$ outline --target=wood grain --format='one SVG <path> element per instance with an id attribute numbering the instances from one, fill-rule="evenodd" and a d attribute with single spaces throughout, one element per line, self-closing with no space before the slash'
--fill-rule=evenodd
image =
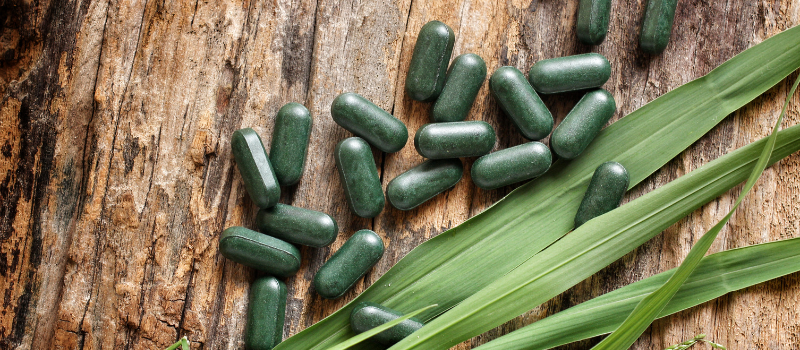
<path id="1" fill-rule="evenodd" d="M 485 192 L 472 185 L 467 172 L 459 185 L 414 210 L 403 212 L 388 206 L 375 220 L 359 219 L 348 211 L 332 156 L 334 144 L 350 134 L 331 121 L 329 107 L 334 97 L 345 91 L 359 92 L 406 123 L 411 135 L 428 120 L 431 105 L 407 99 L 403 85 L 417 32 L 425 22 L 436 19 L 449 24 L 457 34 L 453 56 L 472 51 L 485 58 L 489 72 L 508 64 L 526 71 L 536 60 L 588 52 L 602 52 L 612 63 L 612 78 L 605 86 L 618 100 L 615 121 L 656 97 L 707 72 L 739 52 L 800 22 L 800 3 L 789 0 L 680 1 L 670 45 L 661 56 L 648 56 L 637 49 L 638 30 L 646 1 L 613 1 L 610 31 L 604 44 L 593 48 L 578 43 L 574 31 L 578 1 L 514 0 L 388 0 L 182 1 L 0 0 L 0 277 L 0 349 L 162 349 L 186 335 L 196 349 L 241 349 L 249 284 L 255 273 L 218 255 L 218 234 L 232 224 L 253 227 L 256 210 L 246 195 L 230 155 L 229 137 L 236 128 L 253 127 L 268 144 L 275 114 L 285 102 L 303 102 L 315 116 L 306 173 L 298 185 L 283 190 L 281 202 L 327 212 L 338 221 L 342 233 L 330 248 L 301 248 L 304 259 L 300 273 L 286 281 L 289 288 L 285 336 L 291 336 L 343 306 L 417 245 L 488 207 L 514 187 Z M 632 348 L 661 349 L 701 333 L 731 349 L 800 349 L 800 274 L 795 274 L 740 291 L 656 322 Z M 498 328 L 455 347 L 465 350 L 597 295 L 676 266 L 697 239 L 732 207 L 738 188 L 692 214 L 619 261 L 547 303 Z M 769 169 L 711 249 L 715 251 L 800 236 L 800 158 L 795 154 Z M 627 195 L 628 201 L 730 151 L 766 135 L 789 89 L 785 81 L 739 111 Z M 354 231 L 370 227 L 386 240 L 386 256 L 353 290 L 334 302 L 317 296 L 310 283 L 316 270 Z M 499 150 L 525 141 L 500 112 L 485 83 L 468 119 L 488 121 L 497 130 Z M 410 144 L 396 154 L 375 153 L 384 186 L 395 176 L 423 161 Z M 559 121 L 581 96 L 573 93 L 543 98 Z M 800 100 L 795 96 L 785 126 L 800 123 Z M 595 339 L 563 347 L 579 350 L 599 341 Z"/>

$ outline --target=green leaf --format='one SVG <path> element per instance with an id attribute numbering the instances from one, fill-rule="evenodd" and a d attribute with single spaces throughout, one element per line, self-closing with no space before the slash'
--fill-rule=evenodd
<path id="1" fill-rule="evenodd" d="M 406 320 L 416 316 L 421 313 L 438 305 L 434 304 L 420 309 L 396 319 L 369 330 L 336 345 L 327 350 L 343 350 L 351 347 L 368 339 L 373 336 L 378 334 L 395 326 Z"/>
<path id="2" fill-rule="evenodd" d="M 795 27 L 773 37 L 741 53 L 704 76 L 667 93 L 605 129 L 581 157 L 570 162 L 557 162 L 547 174 L 520 187 L 485 211 L 417 247 L 352 302 L 327 318 L 280 344 L 276 349 L 325 349 L 352 336 L 348 322 L 348 314 L 356 302 L 373 301 L 404 313 L 434 303 L 440 305 L 422 314 L 421 318 L 427 320 L 445 311 L 489 285 L 561 238 L 572 228 L 573 218 L 592 173 L 599 164 L 613 159 L 626 166 L 631 176 L 631 186 L 637 184 L 693 143 L 728 115 L 752 100 L 785 77 L 800 66 L 800 27 Z"/>
<path id="3" fill-rule="evenodd" d="M 710 200 L 715 198 L 746 179 L 755 165 L 767 139 L 762 139 L 715 160 L 610 212 L 596 218 L 579 227 L 546 249 L 432 321 L 415 333 L 415 337 L 403 340 L 390 349 L 444 349 L 489 330 L 541 304 L 595 273 L 634 249 Z M 779 132 L 777 146 L 769 162 L 775 162 L 800 149 L 800 125 Z"/>
<path id="4" fill-rule="evenodd" d="M 475 350 L 543 350 L 612 332 L 619 326 L 642 299 L 663 285 L 677 269 L 673 269 L 610 292 L 538 321 L 480 346 Z M 800 271 L 800 238 L 789 239 L 720 252 L 703 258 L 697 268 L 658 316 L 664 317 L 717 298 L 725 294 L 789 274 Z"/>
<path id="5" fill-rule="evenodd" d="M 718 223 L 698 240 L 672 277 L 660 288 L 642 300 L 618 329 L 593 348 L 599 350 L 608 350 L 625 349 L 631 346 L 656 318 L 661 311 L 680 288 L 680 287 L 692 273 L 711 246 L 718 234 L 727 223 L 741 203 L 760 177 L 766 167 L 774 147 L 778 131 L 787 109 L 791 98 L 800 82 L 800 77 L 798 77 L 788 95 L 786 101 L 771 133 L 764 145 L 761 154 L 744 187 L 728 214 Z"/>

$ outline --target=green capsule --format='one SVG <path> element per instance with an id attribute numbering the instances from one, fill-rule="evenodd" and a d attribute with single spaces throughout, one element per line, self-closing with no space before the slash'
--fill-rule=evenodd
<path id="1" fill-rule="evenodd" d="M 496 141 L 496 136 L 493 128 L 488 123 L 481 121 L 464 121 L 460 122 L 438 123 L 424 124 L 417 132 L 415 138 L 415 146 L 419 154 L 429 159 L 441 159 L 480 156 L 490 152 Z"/>
<path id="2" fill-rule="evenodd" d="M 629 185 L 629 176 L 627 171 L 620 163 L 614 162 L 607 162 L 600 165 L 595 171 L 575 217 L 575 228 L 596 217 L 606 213 L 618 207 Z"/>
<path id="3" fill-rule="evenodd" d="M 491 153 L 479 158 L 473 164 L 471 171 L 472 180 L 478 187 L 488 190 L 494 189 L 537 177 L 543 174 L 550 168 L 552 161 L 551 152 L 547 146 L 539 142 L 534 141 Z"/>
<path id="4" fill-rule="evenodd" d="M 608 31 L 611 9 L 611 0 L 580 0 L 576 28 L 578 39 L 583 43 L 589 45 L 598 45 L 602 43 L 605 38 Z"/>
<path id="5" fill-rule="evenodd" d="M 245 349 L 250 350 L 271 350 L 282 341 L 287 295 L 287 289 L 284 283 L 271 276 L 257 278 L 251 283 L 245 334 Z"/>
<path id="6" fill-rule="evenodd" d="M 536 91 L 544 94 L 548 94 L 580 90 L 600 87 L 610 78 L 611 72 L 610 62 L 602 55 L 595 53 L 582 54 L 543 60 L 536 62 L 529 72 L 529 81 Z"/>
<path id="7" fill-rule="evenodd" d="M 512 121 L 516 127 L 524 137 L 530 140 L 537 140 L 547 137 L 552 129 L 554 121 L 551 113 L 523 75 L 516 67 L 506 66 L 496 70 L 490 79 L 490 89 L 498 101 L 501 108 Z"/>
<path id="8" fill-rule="evenodd" d="M 231 146 L 234 157 L 245 187 L 252 201 L 260 208 L 268 208 L 275 205 L 278 201 L 280 197 L 280 188 L 275 174 L 269 160 L 268 156 L 261 140 L 257 133 L 251 127 L 234 131 L 231 141 Z"/>
<path id="9" fill-rule="evenodd" d="M 362 333 L 379 326 L 392 321 L 405 315 L 399 312 L 379 304 L 368 302 L 361 302 L 355 306 L 350 315 L 350 325 L 352 330 L 356 333 Z M 389 347 L 423 327 L 425 325 L 419 320 L 413 317 L 369 338 L 377 341 Z"/>
<path id="10" fill-rule="evenodd" d="M 408 133 L 406 126 L 399 120 L 362 96 L 355 93 L 350 92 L 341 94 L 334 99 L 331 108 L 331 113 L 335 122 L 347 130 L 360 137 L 384 152 L 391 153 L 399 151 L 407 143 Z"/>
<path id="11" fill-rule="evenodd" d="M 336 299 L 343 295 L 373 266 L 379 261 L 383 254 L 384 248 L 382 239 L 373 231 L 364 229 L 357 232 L 322 266 L 314 277 L 313 283 L 316 290 L 322 297 L 329 299 Z"/>
<path id="12" fill-rule="evenodd" d="M 273 237 L 242 227 L 234 226 L 224 230 L 220 237 L 219 249 L 222 255 L 233 261 L 279 277 L 289 277 L 298 271 L 301 263 L 300 252 L 295 246 Z"/>
<path id="13" fill-rule="evenodd" d="M 463 175 L 463 166 L 460 160 L 456 158 L 454 159 L 448 159 L 428 160 L 399 175 L 392 180 L 387 187 L 387 196 L 391 204 L 396 208 L 402 210 L 409 210 L 416 207 L 432 198 L 442 192 L 456 185 Z"/>
<path id="14" fill-rule="evenodd" d="M 271 208 L 258 210 L 256 221 L 260 231 L 266 234 L 292 243 L 315 247 L 321 247 L 329 245 L 335 240 L 338 233 L 338 227 L 336 221 L 327 214 L 320 212 L 279 203 Z"/>
<path id="15" fill-rule="evenodd" d="M 425 24 L 420 31 L 415 44 L 405 83 L 406 90 L 410 98 L 419 101 L 431 101 L 437 98 L 441 92 L 445 83 L 447 68 L 451 57 L 455 39 L 452 29 L 440 21 L 432 21 Z"/>
<path id="16" fill-rule="evenodd" d="M 644 51 L 651 54 L 659 54 L 664 51 L 668 44 L 670 38 L 676 10 L 678 0 L 648 0 L 648 2 L 640 34 L 640 48 Z"/>
<path id="17" fill-rule="evenodd" d="M 308 110 L 301 104 L 292 102 L 283 106 L 277 114 L 270 149 L 270 161 L 280 186 L 290 186 L 299 182 L 303 172 L 311 129 L 312 118 Z"/>
<path id="18" fill-rule="evenodd" d="M 377 169 L 370 147 L 362 138 L 352 137 L 338 143 L 335 149 L 335 161 L 349 206 L 354 213 L 360 217 L 369 218 L 376 216 L 383 210 L 385 199 Z"/>
<path id="19" fill-rule="evenodd" d="M 554 151 L 560 158 L 573 159 L 582 153 L 597 135 L 617 110 L 613 96 L 607 91 L 603 89 L 598 89 L 586 93 L 565 118 L 556 128 L 551 136 L 550 143 Z"/>
<path id="20" fill-rule="evenodd" d="M 436 101 L 431 112 L 431 117 L 434 122 L 450 122 L 463 121 L 467 116 L 478 93 L 486 77 L 487 68 L 482 58 L 476 54 L 468 53 L 456 57 L 450 67 L 447 75 L 447 79 L 441 94 Z"/>

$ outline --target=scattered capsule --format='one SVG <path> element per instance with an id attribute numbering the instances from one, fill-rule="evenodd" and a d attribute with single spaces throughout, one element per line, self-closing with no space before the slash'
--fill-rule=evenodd
<path id="1" fill-rule="evenodd" d="M 629 176 L 627 171 L 620 163 L 614 162 L 607 162 L 600 165 L 595 171 L 575 217 L 575 228 L 596 217 L 606 213 L 618 207 L 629 185 Z"/>
<path id="2" fill-rule="evenodd" d="M 219 249 L 222 255 L 230 260 L 279 277 L 288 277 L 299 271 L 301 260 L 299 250 L 291 244 L 278 239 L 243 227 L 234 226 L 224 230 L 220 237 Z"/>
<path id="3" fill-rule="evenodd" d="M 440 95 L 432 108 L 431 117 L 434 122 L 453 122 L 465 120 L 480 89 L 486 77 L 487 69 L 485 63 L 481 57 L 475 54 L 470 53 L 459 56 L 455 58 L 449 69 L 444 87 Z"/>
<path id="4" fill-rule="evenodd" d="M 546 94 L 580 90 L 600 87 L 610 78 L 611 72 L 610 62 L 602 55 L 595 53 L 582 54 L 543 60 L 536 62 L 529 72 L 529 81 L 536 91 Z"/>
<path id="5" fill-rule="evenodd" d="M 360 217 L 369 218 L 377 216 L 385 206 L 385 199 L 377 169 L 370 147 L 362 138 L 352 137 L 338 143 L 335 149 L 335 161 L 349 206 L 354 213 Z"/>
<path id="6" fill-rule="evenodd" d="M 424 124 L 415 135 L 415 146 L 419 154 L 429 159 L 439 159 L 480 156 L 490 152 L 496 141 L 496 136 L 493 128 L 488 123 L 481 121 L 464 121 L 460 122 L 438 123 Z"/>
<path id="7" fill-rule="evenodd" d="M 355 306 L 350 315 L 350 325 L 352 330 L 356 333 L 362 333 L 379 326 L 392 321 L 405 315 L 399 312 L 379 304 L 368 302 L 361 302 Z M 369 338 L 377 341 L 389 347 L 423 327 L 425 325 L 419 320 L 413 317 Z"/>
<path id="8" fill-rule="evenodd" d="M 670 38 L 676 10 L 678 0 L 648 0 L 640 35 L 640 48 L 644 51 L 651 54 L 660 54 L 668 45 Z"/>
<path id="9" fill-rule="evenodd" d="M 260 231 L 266 234 L 292 243 L 315 247 L 321 247 L 329 245 L 335 240 L 338 233 L 338 227 L 336 221 L 328 215 L 321 212 L 282 204 L 280 203 L 271 208 L 258 210 L 256 221 Z"/>
<path id="10" fill-rule="evenodd" d="M 389 153 L 397 152 L 407 143 L 408 133 L 406 126 L 399 120 L 362 96 L 351 92 L 338 95 L 332 103 L 331 112 L 334 121 L 345 129 L 362 138 L 382 151 Z"/>
<path id="11" fill-rule="evenodd" d="M 453 159 L 431 159 L 424 162 L 399 175 L 392 180 L 387 187 L 387 196 L 391 204 L 396 208 L 402 210 L 409 210 L 416 207 L 432 198 L 442 192 L 456 185 L 463 175 L 463 166 L 459 158 Z"/>
<path id="12" fill-rule="evenodd" d="M 506 66 L 496 70 L 490 79 L 490 89 L 498 101 L 501 108 L 512 121 L 516 127 L 524 137 L 530 140 L 539 140 L 548 136 L 553 127 L 554 121 L 551 113 L 523 75 L 516 67 Z"/>
<path id="13" fill-rule="evenodd" d="M 471 171 L 472 180 L 478 187 L 488 190 L 494 189 L 537 177 L 543 174 L 550 168 L 552 161 L 551 152 L 547 146 L 539 142 L 534 141 L 491 153 L 477 159 L 473 164 Z"/>
<path id="14" fill-rule="evenodd" d="M 441 92 L 445 83 L 447 68 L 451 57 L 455 39 L 452 29 L 440 21 L 432 21 L 425 24 L 420 31 L 415 44 L 405 83 L 406 90 L 410 98 L 419 101 L 431 101 L 437 98 Z"/>
<path id="15" fill-rule="evenodd" d="M 283 186 L 290 186 L 298 183 L 303 173 L 309 141 L 312 119 L 308 110 L 301 104 L 292 102 L 285 105 L 278 111 L 271 141 L 269 157 L 279 184 Z"/>
<path id="16" fill-rule="evenodd" d="M 573 159 L 582 153 L 597 135 L 616 111 L 616 105 L 613 96 L 607 91 L 602 88 L 586 93 L 554 131 L 550 139 L 550 143 L 554 151 L 560 158 Z"/>
<path id="17" fill-rule="evenodd" d="M 316 290 L 322 297 L 329 299 L 336 299 L 343 295 L 373 266 L 380 260 L 384 251 L 383 241 L 375 232 L 365 229 L 357 232 L 322 266 L 314 277 L 313 283 Z"/>
<path id="18" fill-rule="evenodd" d="M 583 43 L 589 45 L 600 45 L 604 40 L 608 31 L 611 9 L 611 0 L 580 0 L 578 14 L 576 29 L 578 39 Z"/>
<path id="19" fill-rule="evenodd" d="M 250 350 L 271 350 L 282 341 L 287 295 L 287 289 L 284 283 L 271 276 L 259 277 L 251 283 L 245 334 L 245 349 Z"/>
<path id="20" fill-rule="evenodd" d="M 268 208 L 275 205 L 278 201 L 280 197 L 280 188 L 275 174 L 269 160 L 268 156 L 261 140 L 257 133 L 251 127 L 234 131 L 231 141 L 231 146 L 234 157 L 245 187 L 252 201 L 260 208 Z"/>

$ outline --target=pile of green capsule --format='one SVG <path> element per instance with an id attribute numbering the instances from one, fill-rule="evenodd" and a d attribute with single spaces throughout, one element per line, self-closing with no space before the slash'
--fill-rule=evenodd
<path id="1" fill-rule="evenodd" d="M 533 65 L 527 77 L 514 66 L 499 67 L 489 79 L 489 88 L 504 113 L 528 142 L 495 152 L 496 134 L 491 125 L 483 121 L 465 121 L 487 74 L 486 64 L 480 56 L 470 53 L 458 56 L 450 63 L 455 37 L 451 28 L 437 20 L 423 25 L 416 42 L 405 82 L 406 94 L 414 100 L 433 103 L 430 123 L 418 128 L 414 138 L 414 147 L 426 160 L 391 180 L 384 195 L 371 146 L 388 153 L 398 152 L 406 145 L 409 135 L 404 123 L 359 94 L 348 92 L 337 96 L 331 104 L 331 116 L 336 123 L 356 136 L 339 141 L 334 150 L 335 162 L 349 207 L 354 215 L 372 219 L 383 210 L 387 199 L 398 210 L 411 210 L 455 185 L 463 178 L 464 166 L 459 158 L 476 157 L 471 169 L 472 182 L 482 189 L 491 190 L 538 177 L 549 169 L 555 156 L 566 162 L 581 155 L 617 110 L 613 95 L 600 87 L 611 77 L 610 63 L 603 55 L 592 53 L 542 60 Z M 281 186 L 292 186 L 299 181 L 304 169 L 311 127 L 311 115 L 305 107 L 296 103 L 290 103 L 279 109 L 268 155 L 258 134 L 250 128 L 236 130 L 231 140 L 232 151 L 244 185 L 253 203 L 260 207 L 256 220 L 259 232 L 242 227 L 228 227 L 220 237 L 220 251 L 226 258 L 263 272 L 266 276 L 257 278 L 251 286 L 245 342 L 248 349 L 271 349 L 282 340 L 287 292 L 285 284 L 279 280 L 295 274 L 302 263 L 297 246 L 324 247 L 334 242 L 339 232 L 335 220 L 325 213 L 278 203 Z M 341 297 L 383 256 L 383 240 L 372 230 L 359 230 L 314 274 L 314 290 L 324 298 L 333 299 Z M 629 174 L 619 162 L 605 162 L 595 171 L 575 218 L 575 227 L 618 206 L 629 184 Z M 598 44 L 604 39 L 608 26 L 609 0 L 581 0 L 577 32 L 581 41 Z M 360 333 L 402 316 L 399 312 L 378 304 L 366 302 L 356 306 L 351 313 L 351 329 Z M 584 95 L 554 131 L 554 118 L 538 94 L 552 94 L 583 90 Z M 422 321 L 410 319 L 371 338 L 386 345 L 391 345 L 422 327 Z M 538 141 L 550 136 L 550 147 Z"/>
<path id="2" fill-rule="evenodd" d="M 234 131 L 231 140 L 231 149 L 245 188 L 253 203 L 260 207 L 256 219 L 259 232 L 243 227 L 236 226 L 225 229 L 220 237 L 219 247 L 221 254 L 230 260 L 257 269 L 262 275 L 251 284 L 245 339 L 246 349 L 271 349 L 282 341 L 287 294 L 286 285 L 278 278 L 286 278 L 293 275 L 301 268 L 300 250 L 294 245 L 302 245 L 319 248 L 327 246 L 334 242 L 338 234 L 338 225 L 330 215 L 321 212 L 279 203 L 281 186 L 292 186 L 299 182 L 304 170 L 312 119 L 308 110 L 300 104 L 290 103 L 282 107 L 278 112 L 268 154 L 259 135 L 251 127 Z M 314 284 L 316 292 L 326 298 L 339 298 L 380 259 L 384 251 L 383 241 L 374 231 L 362 230 L 355 233 L 320 269 L 314 277 Z"/>

